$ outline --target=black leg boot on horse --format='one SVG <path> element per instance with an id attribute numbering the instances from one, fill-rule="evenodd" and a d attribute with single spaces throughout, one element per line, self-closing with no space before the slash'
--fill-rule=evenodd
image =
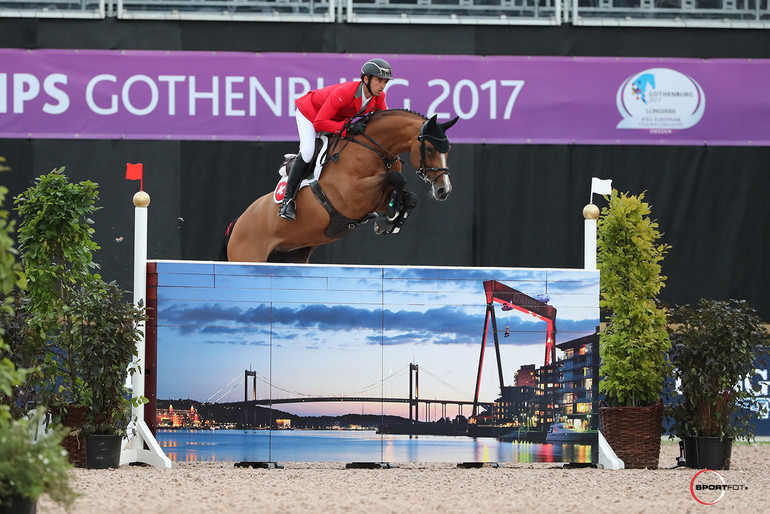
<path id="1" fill-rule="evenodd" d="M 401 192 L 395 191 L 391 194 L 385 216 L 379 218 L 375 221 L 374 232 L 379 235 L 392 234 L 397 234 L 408 216 L 417 205 L 417 197 L 414 193 L 405 190 Z"/>
<path id="2" fill-rule="evenodd" d="M 295 198 L 299 188 L 299 184 L 305 176 L 306 171 L 308 164 L 302 159 L 301 155 L 297 155 L 288 174 L 283 200 L 278 211 L 278 216 L 289 221 L 295 220 L 296 216 L 296 205 Z"/>

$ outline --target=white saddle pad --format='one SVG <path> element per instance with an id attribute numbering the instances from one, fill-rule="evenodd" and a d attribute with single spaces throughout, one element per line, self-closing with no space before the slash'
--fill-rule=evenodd
<path id="1" fill-rule="evenodd" d="M 326 152 L 328 144 L 328 138 L 325 134 L 318 137 L 322 140 L 322 145 L 315 163 L 312 176 L 303 180 L 300 184 L 298 191 L 304 187 L 319 179 L 322 169 L 321 161 Z M 288 171 L 285 165 L 282 165 L 279 170 L 279 173 L 281 177 L 274 190 L 273 199 L 275 203 L 280 204 L 284 197 Z M 285 160 L 296 155 L 297 154 L 285 154 Z"/>

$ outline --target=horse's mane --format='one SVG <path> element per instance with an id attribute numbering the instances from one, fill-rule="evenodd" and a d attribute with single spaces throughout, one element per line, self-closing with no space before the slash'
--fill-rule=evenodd
<path id="1" fill-rule="evenodd" d="M 367 114 L 360 119 L 363 123 L 364 127 L 368 125 L 370 122 L 375 121 L 380 118 L 388 117 L 393 115 L 407 113 L 416 116 L 424 120 L 428 120 L 425 116 L 418 112 L 406 109 L 388 109 L 384 110 L 374 111 Z"/>
<path id="2" fill-rule="evenodd" d="M 427 117 L 422 114 L 418 112 L 407 109 L 397 109 L 393 108 L 395 109 L 390 109 L 378 111 L 375 111 L 369 114 L 368 117 L 370 120 L 375 117 L 386 116 L 392 114 L 401 113 L 403 112 L 415 115 L 420 117 L 424 120 L 427 120 Z"/>
<path id="3" fill-rule="evenodd" d="M 418 112 L 406 109 L 387 109 L 385 110 L 373 111 L 356 119 L 355 117 L 347 121 L 348 126 L 354 123 L 360 127 L 366 127 L 369 123 L 378 119 L 393 115 L 407 113 L 418 117 L 423 120 L 427 120 L 427 117 Z"/>

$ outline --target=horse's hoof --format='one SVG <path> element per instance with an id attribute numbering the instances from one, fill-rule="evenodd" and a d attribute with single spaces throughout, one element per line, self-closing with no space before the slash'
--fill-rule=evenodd
<path id="1" fill-rule="evenodd" d="M 378 235 L 383 235 L 390 234 L 393 228 L 393 222 L 389 220 L 385 219 L 376 219 L 374 226 L 374 232 Z"/>

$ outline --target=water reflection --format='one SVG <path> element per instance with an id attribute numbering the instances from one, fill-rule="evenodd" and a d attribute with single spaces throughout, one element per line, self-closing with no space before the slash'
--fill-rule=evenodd
<path id="1" fill-rule="evenodd" d="M 510 458 L 504 461 L 521 463 L 554 462 L 590 463 L 598 460 L 598 446 L 579 444 L 542 444 L 527 442 L 515 442 L 510 443 L 512 450 Z"/>
<path id="2" fill-rule="evenodd" d="M 257 430 L 158 430 L 157 440 L 170 460 L 180 462 L 253 461 L 320 462 L 380 461 L 387 462 L 501 462 L 516 463 L 561 462 L 588 463 L 598 461 L 598 449 L 597 445 L 547 444 L 513 441 L 501 441 L 491 438 L 470 438 L 462 436 L 436 436 L 378 435 L 374 431 L 306 430 L 281 430 L 277 431 Z"/>

